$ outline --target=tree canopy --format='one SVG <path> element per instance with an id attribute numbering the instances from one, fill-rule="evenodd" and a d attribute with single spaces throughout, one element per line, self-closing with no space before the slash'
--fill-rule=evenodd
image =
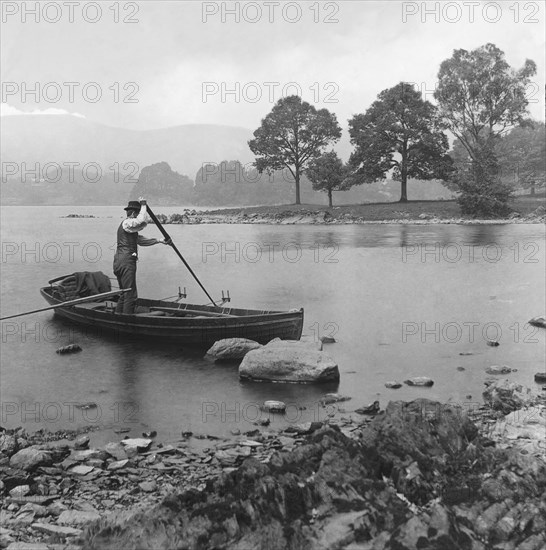
<path id="1" fill-rule="evenodd" d="M 262 120 L 261 125 L 254 133 L 254 138 L 247 143 L 256 157 L 255 165 L 259 173 L 281 170 L 286 167 L 294 178 L 296 189 L 296 204 L 300 204 L 300 179 L 310 161 L 320 155 L 324 148 L 338 140 L 341 136 L 341 129 L 334 114 L 325 109 L 317 109 L 297 96 L 289 96 L 279 100 L 268 115 Z"/>
<path id="2" fill-rule="evenodd" d="M 546 176 L 546 127 L 544 122 L 534 122 L 531 126 L 517 127 L 499 140 L 497 148 L 499 160 L 503 177 L 511 179 L 515 187 L 530 189 L 534 195 L 535 187 L 544 187 Z"/>
<path id="3" fill-rule="evenodd" d="M 442 62 L 438 75 L 438 85 L 434 95 L 439 105 L 439 113 L 445 126 L 458 138 L 470 157 L 471 163 L 468 169 L 458 170 L 454 180 L 461 193 L 459 200 L 464 213 L 489 216 L 504 215 L 509 211 L 508 203 L 513 188 L 501 179 L 497 148 L 501 137 L 516 126 L 529 124 L 527 107 L 529 102 L 526 93 L 532 76 L 536 73 L 536 64 L 528 59 L 520 70 L 513 70 L 506 61 L 503 52 L 493 44 L 489 43 L 471 51 L 461 49 L 455 50 L 452 57 Z"/>
<path id="4" fill-rule="evenodd" d="M 314 159 L 310 162 L 306 171 L 306 175 L 313 185 L 313 189 L 324 191 L 328 194 L 329 203 L 329 207 L 332 207 L 332 195 L 333 191 L 339 191 L 347 189 L 349 186 L 346 179 L 347 171 L 342 160 L 338 156 L 336 152 L 330 151 Z"/>
<path id="5" fill-rule="evenodd" d="M 351 142 L 355 147 L 349 162 L 353 170 L 351 177 L 357 183 L 369 183 L 384 179 L 391 170 L 393 179 L 401 182 L 401 202 L 407 201 L 407 181 L 409 177 L 425 180 L 447 178 L 451 170 L 451 158 L 447 155 L 448 145 L 448 138 L 442 131 L 436 113 L 436 108 L 430 102 L 423 100 L 420 93 L 407 83 L 402 82 L 395 86 L 382 91 L 376 100 L 364 114 L 357 114 L 349 122 Z"/>

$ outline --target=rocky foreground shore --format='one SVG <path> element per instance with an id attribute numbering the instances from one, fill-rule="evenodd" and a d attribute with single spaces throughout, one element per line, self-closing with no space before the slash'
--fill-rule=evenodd
<path id="1" fill-rule="evenodd" d="M 408 224 L 417 225 L 440 224 L 469 224 L 546 223 L 546 209 L 540 205 L 535 211 L 525 215 L 514 213 L 507 218 L 499 219 L 478 219 L 458 217 L 442 217 L 432 213 L 423 212 L 415 216 L 411 213 L 403 210 L 392 210 L 385 219 L 370 219 L 340 210 L 327 210 L 323 209 L 313 210 L 302 209 L 296 210 L 289 209 L 278 211 L 266 211 L 250 213 L 241 210 L 236 213 L 230 210 L 226 212 L 218 211 L 205 212 L 186 209 L 181 213 L 176 213 L 168 215 L 162 214 L 157 216 L 159 221 L 163 224 L 277 224 L 286 225 L 309 224 L 327 224 L 331 225 L 348 224 Z"/>
<path id="2" fill-rule="evenodd" d="M 4 430 L 0 436 L 2 491 L 0 547 L 11 550 L 128 549 L 330 549 L 453 549 L 542 550 L 546 545 L 546 419 L 545 394 L 501 379 L 485 387 L 483 408 L 470 411 L 420 398 L 408 403 L 394 401 L 374 416 L 345 413 L 331 418 L 329 422 L 291 425 L 280 433 L 264 426 L 226 440 L 209 439 L 211 445 L 200 450 L 190 445 L 192 434 L 185 433 L 175 445 L 156 444 L 151 436 L 113 442 L 100 449 L 87 449 L 89 440 L 86 435 L 52 442 L 56 435 L 41 433 L 30 436 L 22 430 Z"/>

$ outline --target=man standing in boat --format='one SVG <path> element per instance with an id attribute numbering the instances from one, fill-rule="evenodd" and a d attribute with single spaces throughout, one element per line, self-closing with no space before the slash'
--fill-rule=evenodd
<path id="1" fill-rule="evenodd" d="M 137 246 L 150 246 L 161 243 L 169 246 L 172 242 L 166 239 L 146 238 L 137 233 L 147 226 L 147 211 L 146 200 L 140 196 L 139 201 L 130 201 L 125 209 L 127 217 L 119 226 L 117 232 L 117 246 L 114 258 L 113 270 L 121 289 L 132 289 L 120 295 L 115 312 L 121 314 L 134 314 L 137 297 L 136 276 L 136 268 L 138 257 Z"/>

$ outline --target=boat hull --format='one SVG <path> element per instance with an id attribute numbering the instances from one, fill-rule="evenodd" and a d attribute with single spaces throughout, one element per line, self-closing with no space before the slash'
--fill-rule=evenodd
<path id="1" fill-rule="evenodd" d="M 111 310 L 95 309 L 86 304 L 81 306 L 62 307 L 55 310 L 56 315 L 73 323 L 92 328 L 94 335 L 112 335 L 122 338 L 150 338 L 173 342 L 184 345 L 203 347 L 212 345 L 215 341 L 226 338 L 247 338 L 264 344 L 275 338 L 299 340 L 301 336 L 303 325 L 303 309 L 286 312 L 261 312 L 257 310 L 246 310 L 222 308 L 221 312 L 234 316 L 203 317 L 153 316 L 145 314 L 137 315 L 114 314 Z M 141 308 L 175 308 L 178 304 L 157 300 L 138 299 L 137 305 Z M 212 315 L 219 310 L 208 306 L 184 305 L 175 311 L 182 312 L 186 309 L 199 310 L 205 315 Z M 53 296 L 51 287 L 42 287 L 40 291 L 45 300 L 51 305 L 59 305 L 63 302 Z"/>

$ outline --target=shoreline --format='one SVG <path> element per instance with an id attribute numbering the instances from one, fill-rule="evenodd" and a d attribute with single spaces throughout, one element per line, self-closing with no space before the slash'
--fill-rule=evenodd
<path id="1" fill-rule="evenodd" d="M 162 224 L 259 224 L 282 225 L 351 225 L 355 224 L 364 225 L 400 224 L 409 225 L 438 225 L 453 224 L 466 225 L 533 224 L 546 223 L 546 209 L 541 205 L 526 214 L 514 213 L 506 218 L 486 219 L 468 218 L 445 213 L 423 212 L 420 205 L 412 204 L 413 211 L 403 210 L 403 205 L 399 205 L 397 210 L 393 210 L 393 204 L 387 205 L 365 205 L 349 207 L 321 208 L 298 207 L 294 206 L 264 207 L 204 211 L 197 211 L 186 207 L 181 213 L 161 214 L 157 217 Z"/>
<path id="2" fill-rule="evenodd" d="M 325 459 L 325 448 L 345 457 L 351 467 L 339 473 L 341 480 L 328 469 L 320 475 L 335 477 L 329 485 L 355 483 L 351 469 L 369 458 L 369 451 L 360 456 L 368 442 L 374 449 L 384 441 L 369 442 L 379 434 L 388 435 L 397 425 L 401 433 L 393 434 L 389 445 L 401 445 L 407 455 L 428 456 L 431 445 L 447 445 L 445 451 L 460 466 L 443 473 L 442 461 L 434 466 L 423 458 L 405 465 L 403 471 L 416 471 L 404 482 L 405 476 L 382 473 L 384 487 L 376 486 L 382 476 L 359 496 L 351 493 L 348 518 L 345 504 L 340 511 L 324 495 L 305 512 L 301 536 L 312 541 L 311 547 L 321 548 L 316 530 L 319 525 L 332 536 L 349 537 L 360 531 L 343 522 L 362 507 L 356 504 L 364 498 L 379 506 L 377 498 L 388 498 L 405 507 L 404 521 L 416 521 L 433 502 L 447 509 L 441 512 L 458 518 L 459 512 L 452 501 L 469 501 L 470 510 L 478 501 L 483 504 L 482 516 L 492 506 L 499 510 L 507 498 L 497 485 L 492 497 L 489 484 L 495 480 L 494 471 L 508 456 L 517 459 L 520 472 L 510 471 L 511 476 L 534 476 L 546 482 L 546 458 L 541 435 L 546 428 L 546 395 L 501 379 L 489 384 L 484 391 L 486 404 L 470 412 L 460 407 L 419 398 L 410 402 L 393 401 L 376 416 L 364 416 L 348 411 L 324 421 L 290 425 L 280 430 L 262 426 L 224 440 L 209 435 L 206 448 L 198 449 L 190 446 L 191 434 L 184 434 L 178 441 L 168 444 L 144 437 L 112 442 L 99 449 L 88 449 L 89 438 L 76 432 L 69 434 L 72 439 L 51 442 L 48 431 L 30 435 L 20 429 L 1 432 L 1 492 L 3 496 L 0 547 L 16 549 L 16 542 L 37 543 L 36 550 L 92 548 L 133 548 L 151 544 L 151 532 L 168 515 L 173 499 L 182 499 L 180 514 L 197 514 L 215 532 L 221 531 L 229 548 L 246 548 L 236 544 L 236 540 L 264 541 L 258 525 L 269 520 L 255 510 L 255 522 L 246 527 L 241 519 L 225 523 L 213 513 L 206 519 L 210 505 L 235 507 L 243 505 L 232 479 L 251 475 L 253 485 L 265 475 L 253 471 L 265 467 L 271 491 L 285 483 L 286 472 L 278 464 L 305 462 L 293 471 L 301 490 L 312 478 L 300 471 L 315 453 L 322 457 L 313 468 L 321 473 Z M 521 481 L 521 498 L 533 504 L 538 498 L 529 483 Z M 482 529 L 496 538 L 500 517 L 486 518 L 488 525 Z M 537 519 L 537 529 L 531 529 L 525 538 L 542 536 L 538 543 L 546 542 Z M 275 496 L 260 494 L 264 506 L 279 506 Z M 197 536 L 190 527 L 177 523 L 184 537 Z M 403 522 L 399 516 L 400 527 L 392 526 L 388 536 L 398 537 Z M 417 497 L 425 486 L 431 494 L 422 504 Z M 432 492 L 431 486 L 436 484 L 437 469 L 443 482 Z M 142 522 L 150 522 L 148 531 L 134 528 Z M 286 528 L 293 518 L 289 515 L 280 520 Z M 459 517 L 456 528 L 470 529 Z M 469 480 L 477 475 L 480 483 L 475 488 Z M 480 472 L 469 473 L 476 463 L 481 463 Z M 23 449 L 28 449 L 20 461 L 14 458 Z M 539 514 L 546 523 L 545 503 Z M 388 535 L 382 532 L 376 534 L 377 542 Z M 424 485 L 416 494 L 415 480 Z M 188 548 L 202 548 L 194 541 Z M 413 435 L 407 440 L 401 435 L 407 432 Z M 171 525 L 174 519 L 169 517 L 164 525 Z M 465 435 L 458 432 L 465 425 Z M 226 491 L 226 483 L 234 492 Z"/>

